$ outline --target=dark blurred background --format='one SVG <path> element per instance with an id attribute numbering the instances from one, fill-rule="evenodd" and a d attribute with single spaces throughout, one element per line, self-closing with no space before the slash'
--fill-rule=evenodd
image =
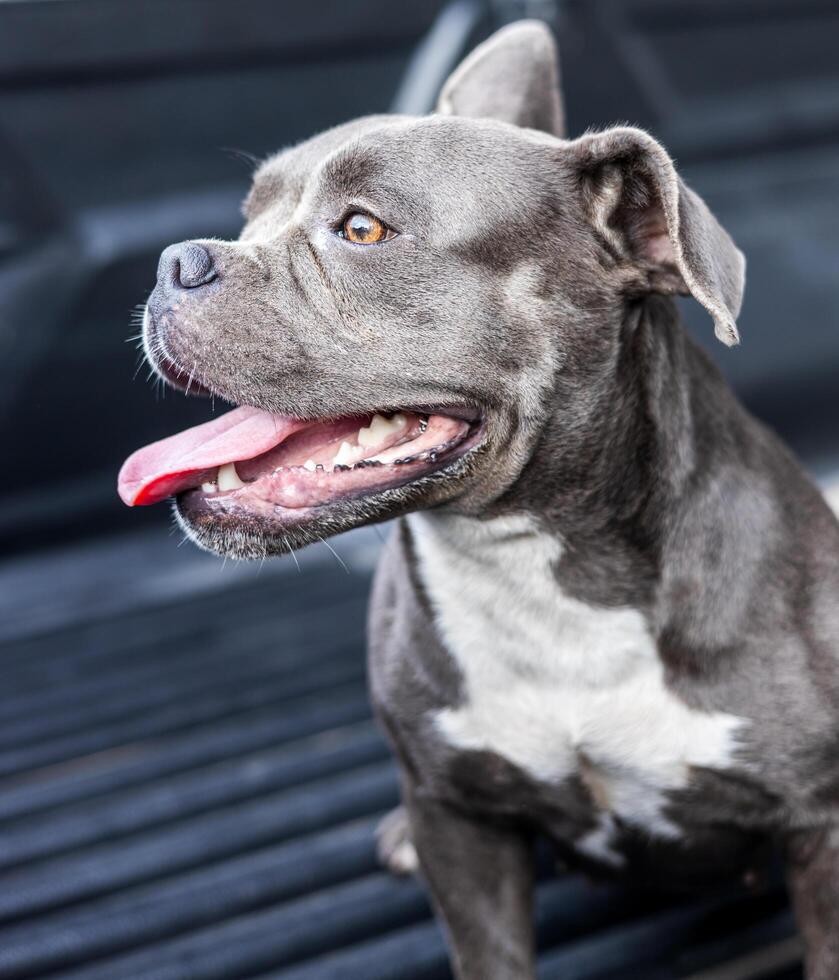
<path id="1" fill-rule="evenodd" d="M 622 121 L 645 126 L 666 144 L 686 179 L 704 196 L 749 258 L 739 349 L 714 344 L 710 322 L 693 303 L 684 304 L 688 321 L 752 409 L 784 435 L 820 480 L 839 474 L 839 6 L 835 0 L 414 0 L 310 0 L 0 0 L 0 431 L 7 467 L 0 498 L 0 665 L 0 977 L 446 977 L 442 948 L 417 885 L 393 882 L 376 872 L 371 841 L 372 822 L 396 799 L 392 768 L 368 717 L 363 678 L 363 602 L 379 539 L 367 530 L 334 544 L 348 571 L 325 549 L 304 555 L 299 573 L 290 560 L 228 569 L 169 538 L 166 508 L 123 509 L 113 489 L 120 461 L 137 446 L 210 416 L 207 402 L 154 391 L 131 343 L 131 313 L 153 287 L 159 251 L 185 237 L 235 237 L 254 160 L 352 116 L 389 110 L 428 112 L 441 82 L 459 57 L 494 28 L 523 15 L 551 21 L 559 38 L 570 134 Z M 798 977 L 783 896 L 773 885 L 757 899 L 726 895 L 707 905 L 686 905 L 624 889 L 593 892 L 565 877 L 541 892 L 545 977 Z"/>

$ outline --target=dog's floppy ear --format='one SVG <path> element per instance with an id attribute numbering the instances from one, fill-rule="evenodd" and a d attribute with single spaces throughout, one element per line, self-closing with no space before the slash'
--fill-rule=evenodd
<path id="1" fill-rule="evenodd" d="M 745 258 L 699 196 L 681 181 L 667 152 L 646 131 L 622 126 L 601 133 L 590 133 L 566 145 L 580 183 L 587 215 L 603 241 L 619 262 L 633 262 L 645 278 L 645 288 L 653 292 L 690 294 L 700 302 L 714 319 L 716 337 L 730 347 L 740 341 L 735 321 L 740 309 L 744 288 Z"/>
<path id="2" fill-rule="evenodd" d="M 470 53 L 446 81 L 439 97 L 437 111 L 442 114 L 494 119 L 563 136 L 564 127 L 556 46 L 549 28 L 539 20 L 523 20 L 501 29 Z"/>

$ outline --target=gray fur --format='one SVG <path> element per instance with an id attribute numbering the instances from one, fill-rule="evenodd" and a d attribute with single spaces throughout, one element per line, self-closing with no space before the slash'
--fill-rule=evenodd
<path id="1" fill-rule="evenodd" d="M 680 885 L 760 865 L 774 842 L 787 842 L 793 889 L 807 946 L 810 980 L 839 977 L 839 903 L 826 883 L 839 877 L 835 840 L 839 791 L 839 526 L 821 496 L 780 442 L 740 406 L 718 372 L 679 324 L 672 293 L 688 291 L 708 310 L 721 341 L 734 344 L 745 275 L 743 257 L 697 195 L 681 182 L 667 153 L 650 135 L 624 127 L 564 141 L 553 44 L 544 28 L 526 23 L 503 31 L 473 54 L 444 87 L 439 114 L 428 118 L 372 117 L 341 126 L 272 158 L 257 171 L 239 242 L 203 241 L 213 258 L 217 278 L 175 301 L 160 287 L 149 301 L 155 344 L 228 400 L 309 418 L 417 405 L 472 405 L 484 412 L 484 441 L 460 461 L 414 484 L 309 514 L 296 524 L 218 518 L 177 505 L 182 525 L 200 544 L 238 557 L 276 553 L 366 522 L 435 508 L 480 520 L 523 513 L 564 544 L 554 575 L 562 593 L 604 610 L 630 607 L 643 611 L 672 692 L 696 710 L 728 712 L 751 722 L 735 767 L 700 771 L 667 801 L 668 818 L 682 830 L 680 842 L 658 841 L 626 826 L 617 842 L 631 873 Z M 598 823 L 597 777 L 584 758 L 576 775 L 557 784 L 540 782 L 492 752 L 456 750 L 428 722 L 434 711 L 463 701 L 462 677 L 442 638 L 418 568 L 410 529 L 402 522 L 382 557 L 370 612 L 372 698 L 401 763 L 407 816 L 423 870 L 449 932 L 459 978 L 487 980 L 532 977 L 529 840 L 545 832 L 568 861 L 595 869 L 574 845 Z M 369 209 L 400 233 L 391 243 L 354 247 L 333 235 L 334 224 L 351 208 Z"/>

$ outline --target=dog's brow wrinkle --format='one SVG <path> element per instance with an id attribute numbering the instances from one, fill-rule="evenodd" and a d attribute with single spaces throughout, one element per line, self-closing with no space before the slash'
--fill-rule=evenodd
<path id="1" fill-rule="evenodd" d="M 312 244 L 308 237 L 304 236 L 304 242 L 311 256 L 320 277 L 325 287 L 330 288 L 328 276 L 317 251 Z"/>
<path id="2" fill-rule="evenodd" d="M 293 255 L 293 250 L 290 245 L 287 245 L 288 259 L 288 272 L 290 281 L 295 289 L 302 298 L 309 299 L 302 285 L 295 266 Z"/>

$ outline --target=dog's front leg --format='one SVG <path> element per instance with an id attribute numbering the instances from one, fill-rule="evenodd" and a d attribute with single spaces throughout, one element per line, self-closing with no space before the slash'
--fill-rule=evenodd
<path id="1" fill-rule="evenodd" d="M 535 977 L 533 923 L 533 857 L 529 841 L 524 835 L 472 819 L 415 791 L 406 791 L 404 801 L 420 865 L 429 886 L 435 906 L 446 927 L 456 975 L 461 980 L 528 980 Z"/>
<path id="2" fill-rule="evenodd" d="M 807 980 L 836 980 L 839 976 L 839 828 L 831 827 L 793 834 L 787 842 L 787 878 L 801 933 L 804 940 L 806 973 Z"/>

